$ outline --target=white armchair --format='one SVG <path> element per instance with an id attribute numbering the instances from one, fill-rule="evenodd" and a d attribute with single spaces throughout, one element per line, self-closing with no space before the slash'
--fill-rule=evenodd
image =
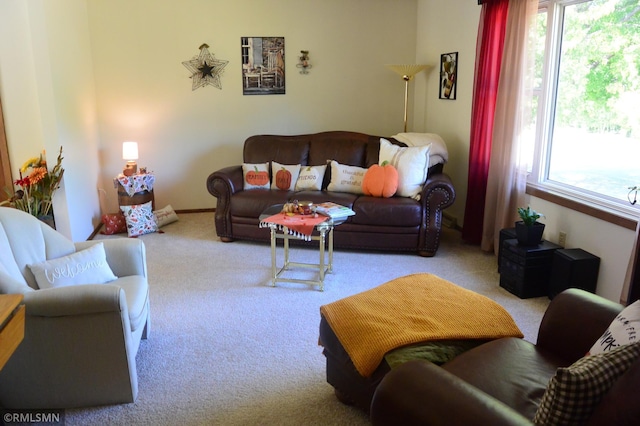
<path id="1" fill-rule="evenodd" d="M 145 246 L 141 240 L 124 238 L 103 240 L 107 262 L 117 279 L 104 284 L 88 284 L 40 289 L 29 265 L 65 256 L 89 247 L 98 241 L 74 243 L 29 214 L 10 208 L 0 207 L 0 294 L 23 293 L 26 312 L 24 340 L 0 372 L 0 406 L 7 408 L 34 408 L 41 409 L 68 408 L 133 402 L 136 398 L 138 390 L 135 358 L 141 339 L 146 339 L 149 332 L 149 299 Z"/>

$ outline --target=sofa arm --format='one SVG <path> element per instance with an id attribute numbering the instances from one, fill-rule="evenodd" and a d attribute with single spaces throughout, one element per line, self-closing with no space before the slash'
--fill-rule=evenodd
<path id="1" fill-rule="evenodd" d="M 555 297 L 549 305 L 544 315 L 538 332 L 537 345 L 540 349 L 550 352 L 571 363 L 583 357 L 623 308 L 620 304 L 611 301 L 583 290 L 573 288 L 566 290 Z"/>
<path id="2" fill-rule="evenodd" d="M 91 284 L 44 289 L 24 294 L 24 301 L 27 316 L 52 317 L 58 317 L 84 315 L 109 312 L 127 312 L 126 298 L 123 289 L 117 286 L 105 284 Z"/>
<path id="3" fill-rule="evenodd" d="M 207 189 L 217 200 L 215 215 L 215 222 L 217 235 L 224 241 L 229 241 L 233 239 L 230 208 L 231 208 L 231 196 L 235 193 L 243 190 L 243 175 L 242 166 L 237 165 L 227 167 L 219 170 L 211 174 L 207 179 Z"/>
<path id="4" fill-rule="evenodd" d="M 434 364 L 426 361 L 410 361 L 390 371 L 384 378 L 376 390 L 372 401 L 370 415 L 372 424 L 376 426 L 389 425 L 490 425 L 494 426 L 509 425 L 532 425 L 531 421 L 506 405 Z"/>
<path id="5" fill-rule="evenodd" d="M 443 173 L 438 173 L 429 177 L 423 186 L 420 199 L 423 206 L 423 221 L 419 244 L 419 254 L 428 257 L 434 256 L 439 246 L 442 222 L 442 213 L 444 209 L 452 205 L 455 200 L 455 190 L 449 176 Z"/>
<path id="6" fill-rule="evenodd" d="M 80 250 L 85 249 L 96 243 L 103 243 L 107 262 L 115 275 L 121 277 L 136 275 L 147 277 L 146 253 L 146 249 L 143 241 L 139 239 L 120 238 L 116 239 L 110 239 L 75 242 L 76 250 Z"/>

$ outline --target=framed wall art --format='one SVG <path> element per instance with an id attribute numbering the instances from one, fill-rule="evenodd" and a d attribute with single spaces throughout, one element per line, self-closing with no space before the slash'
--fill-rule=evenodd
<path id="1" fill-rule="evenodd" d="M 457 84 L 458 51 L 441 55 L 440 68 L 440 81 L 439 98 L 441 99 L 456 100 Z"/>
<path id="2" fill-rule="evenodd" d="M 256 95 L 285 94 L 285 46 L 284 37 L 241 37 L 241 50 L 243 95 Z"/>

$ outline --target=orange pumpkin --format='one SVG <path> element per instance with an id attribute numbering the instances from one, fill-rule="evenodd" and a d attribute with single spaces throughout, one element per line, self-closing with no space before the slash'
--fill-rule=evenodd
<path id="1" fill-rule="evenodd" d="M 246 182 L 252 185 L 259 186 L 266 185 L 269 181 L 269 176 L 268 172 L 264 171 L 259 171 L 255 165 L 254 167 L 255 171 L 249 171 L 246 175 Z"/>
<path id="2" fill-rule="evenodd" d="M 276 176 L 276 188 L 283 190 L 289 190 L 291 186 L 292 175 L 290 171 L 289 171 L 282 166 L 281 170 L 277 171 Z"/>
<path id="3" fill-rule="evenodd" d="M 398 186 L 398 173 L 395 167 L 386 161 L 381 165 L 375 164 L 369 167 L 363 178 L 362 187 L 364 194 L 376 197 L 383 197 L 388 198 L 392 196 L 396 193 Z"/>

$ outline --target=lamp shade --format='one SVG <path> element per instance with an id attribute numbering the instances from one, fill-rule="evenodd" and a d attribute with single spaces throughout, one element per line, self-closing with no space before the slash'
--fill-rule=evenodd
<path id="1" fill-rule="evenodd" d="M 407 80 L 410 80 L 412 77 L 428 67 L 428 65 L 416 64 L 390 64 L 386 66 Z"/>
<path id="2" fill-rule="evenodd" d="M 137 142 L 123 142 L 122 153 L 122 158 L 126 160 L 134 160 L 138 159 L 138 146 Z"/>

